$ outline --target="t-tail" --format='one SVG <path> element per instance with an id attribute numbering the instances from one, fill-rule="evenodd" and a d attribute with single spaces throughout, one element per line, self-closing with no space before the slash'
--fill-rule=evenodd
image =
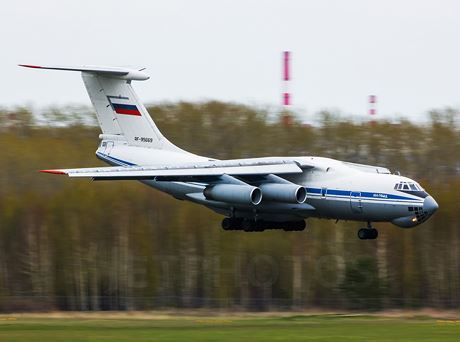
<path id="1" fill-rule="evenodd" d="M 87 66 L 77 67 L 55 66 L 44 66 L 20 64 L 20 66 L 29 68 L 74 71 L 80 71 L 90 99 L 96 111 L 97 119 L 102 131 L 101 139 L 106 140 L 122 141 L 131 146 L 137 146 L 177 152 L 185 152 L 173 144 L 163 136 L 155 124 L 144 106 L 140 101 L 131 85 L 131 80 L 142 81 L 150 78 L 147 74 L 140 70 L 122 67 L 105 67 Z"/>

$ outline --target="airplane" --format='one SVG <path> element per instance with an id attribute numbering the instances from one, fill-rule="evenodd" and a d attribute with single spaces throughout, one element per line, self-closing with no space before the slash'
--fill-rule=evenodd
<path id="1" fill-rule="evenodd" d="M 150 79 L 143 69 L 89 66 L 75 67 L 26 65 L 20 63 L 22 67 L 80 72 L 91 101 L 96 111 L 96 116 L 102 132 L 99 136 L 100 142 L 95 156 L 112 166 L 105 167 L 41 170 L 46 173 L 67 175 L 73 178 L 86 177 L 96 181 L 136 180 L 170 195 L 177 199 L 190 201 L 207 207 L 224 216 L 221 227 L 225 230 L 242 230 L 248 232 L 259 232 L 269 229 L 282 229 L 286 231 L 303 231 L 306 226 L 305 220 L 309 218 L 319 218 L 365 222 L 367 226 L 358 230 L 358 239 L 371 240 L 378 238 L 378 231 L 372 226 L 373 222 L 389 222 L 402 228 L 412 228 L 424 222 L 438 210 L 438 204 L 416 181 L 391 172 L 385 167 L 366 165 L 313 156 L 252 158 L 244 159 L 220 160 L 187 152 L 170 142 L 159 130 L 131 86 L 132 81 L 142 81 Z"/>

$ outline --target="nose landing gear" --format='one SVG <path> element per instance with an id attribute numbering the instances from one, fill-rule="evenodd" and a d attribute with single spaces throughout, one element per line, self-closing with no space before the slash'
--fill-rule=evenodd
<path id="1" fill-rule="evenodd" d="M 372 227 L 371 222 L 368 222 L 367 227 L 368 228 L 363 228 L 358 230 L 358 238 L 362 240 L 371 239 L 376 239 L 378 236 L 378 230 Z"/>

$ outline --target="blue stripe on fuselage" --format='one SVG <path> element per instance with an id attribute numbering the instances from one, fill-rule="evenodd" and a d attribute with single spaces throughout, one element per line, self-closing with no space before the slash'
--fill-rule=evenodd
<path id="1" fill-rule="evenodd" d="M 326 193 L 327 195 L 344 196 L 350 196 L 351 191 L 342 190 L 338 190 L 329 189 L 328 188 Z"/>
<path id="2" fill-rule="evenodd" d="M 321 194 L 321 189 L 319 188 L 306 188 L 307 192 L 308 193 Z"/>
<path id="3" fill-rule="evenodd" d="M 355 193 L 360 193 L 360 196 L 356 196 L 357 198 L 360 197 L 364 199 L 381 200 L 389 200 L 406 201 L 410 201 L 419 200 L 418 198 L 414 198 L 396 195 L 383 193 L 365 192 L 353 191 Z M 352 191 L 346 190 L 332 189 L 327 189 L 326 196 L 340 197 L 344 197 L 349 198 Z M 322 188 L 306 188 L 308 194 L 321 194 Z"/>
<path id="4" fill-rule="evenodd" d="M 112 162 L 113 163 L 117 165 L 126 166 L 136 166 L 136 164 L 126 161 L 113 157 L 107 155 L 100 152 L 96 152 L 96 155 L 102 159 L 103 159 L 106 161 Z"/>

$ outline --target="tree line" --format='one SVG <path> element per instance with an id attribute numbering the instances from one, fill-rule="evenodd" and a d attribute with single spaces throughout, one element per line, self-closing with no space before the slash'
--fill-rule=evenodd
<path id="1" fill-rule="evenodd" d="M 164 134 L 177 145 L 192 152 L 220 159 L 271 156 L 316 155 L 360 163 L 384 166 L 419 181 L 438 202 L 441 208 L 430 220 L 414 229 L 404 230 L 388 224 L 375 224 L 381 233 L 377 240 L 359 241 L 355 235 L 361 223 L 308 219 L 305 232 L 270 231 L 262 233 L 226 232 L 220 228 L 221 216 L 193 203 L 181 202 L 135 181 L 93 182 L 37 173 L 39 169 L 103 166 L 94 156 L 100 128 L 93 126 L 93 112 L 79 108 L 76 112 L 56 109 L 38 119 L 26 108 L 0 111 L 0 310 L 122 310 L 176 308 L 219 308 L 258 310 L 323 308 L 354 309 L 414 308 L 422 307 L 458 308 L 460 304 L 460 226 L 458 222 L 460 182 L 460 138 L 456 111 L 449 109 L 430 112 L 430 122 L 422 125 L 410 121 L 359 123 L 326 112 L 318 113 L 319 125 L 307 125 L 295 119 L 289 122 L 260 108 L 231 103 L 211 101 L 202 103 L 173 103 L 150 106 L 149 111 Z M 58 124 L 65 115 L 66 125 Z"/>

